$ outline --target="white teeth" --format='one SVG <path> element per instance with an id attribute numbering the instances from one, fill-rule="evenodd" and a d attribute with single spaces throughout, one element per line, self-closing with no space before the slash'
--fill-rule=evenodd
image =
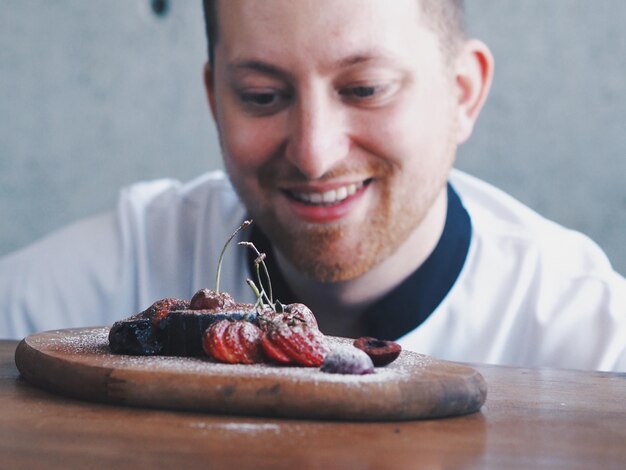
<path id="1" fill-rule="evenodd" d="M 345 187 L 341 187 L 336 190 L 336 199 L 338 200 L 342 200 L 348 197 L 348 189 Z"/>
<path id="2" fill-rule="evenodd" d="M 323 200 L 323 195 L 319 193 L 314 193 L 308 194 L 302 193 L 304 194 L 301 194 L 303 200 L 308 200 L 309 202 L 316 203 L 321 203 Z"/>
<path id="3" fill-rule="evenodd" d="M 336 190 L 332 190 L 324 193 L 322 195 L 323 202 L 328 203 L 332 203 L 336 201 L 338 199 Z"/>
<path id="4" fill-rule="evenodd" d="M 331 204 L 343 201 L 346 198 L 353 195 L 363 186 L 362 182 L 340 187 L 334 190 L 327 191 L 322 193 L 318 192 L 295 192 L 291 193 L 293 197 L 302 201 L 312 204 Z"/>

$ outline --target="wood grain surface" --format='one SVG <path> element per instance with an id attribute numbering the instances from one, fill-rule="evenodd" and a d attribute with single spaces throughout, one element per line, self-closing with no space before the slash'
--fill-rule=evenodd
<path id="1" fill-rule="evenodd" d="M 57 469 L 79 468 L 102 469 L 172 468 L 199 469 L 213 468 L 260 469 L 377 469 L 410 470 L 457 469 L 518 470 L 551 468 L 574 470 L 626 468 L 626 374 L 548 369 L 530 369 L 476 364 L 472 366 L 484 376 L 489 386 L 488 400 L 478 413 L 444 419 L 374 422 L 266 418 L 122 406 L 78 400 L 33 386 L 20 376 L 14 361 L 17 341 L 0 341 L 0 469 Z"/>
<path id="2" fill-rule="evenodd" d="M 50 331 L 29 336 L 18 345 L 15 358 L 18 369 L 26 380 L 46 390 L 77 398 L 101 402 L 157 408 L 187 410 L 256 416 L 374 421 L 379 420 L 404 420 L 462 415 L 478 411 L 485 401 L 487 390 L 483 377 L 473 368 L 406 351 L 390 365 L 377 369 L 375 374 L 359 376 L 322 373 L 318 368 L 284 367 L 265 364 L 253 365 L 218 364 L 207 358 L 129 356 L 110 354 L 107 341 L 108 327 Z M 349 341 L 333 337 L 336 344 Z"/>

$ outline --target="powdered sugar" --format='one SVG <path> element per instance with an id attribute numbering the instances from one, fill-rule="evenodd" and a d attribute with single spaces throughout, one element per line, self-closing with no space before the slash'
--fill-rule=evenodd
<path id="1" fill-rule="evenodd" d="M 94 355 L 107 355 L 111 354 L 108 345 L 108 328 L 89 328 L 84 329 L 56 330 L 30 336 L 27 341 L 33 345 L 45 345 L 52 352 L 71 354 Z"/>
<path id="2" fill-rule="evenodd" d="M 224 431 L 248 434 L 268 433 L 279 434 L 281 430 L 281 426 L 277 424 L 262 423 L 240 422 L 217 423 L 195 422 L 189 426 L 196 428 L 217 431 Z"/>
<path id="3" fill-rule="evenodd" d="M 394 363 L 382 368 L 376 368 L 375 373 L 366 375 L 330 374 L 322 372 L 317 368 L 282 366 L 271 364 L 256 364 L 250 365 L 217 363 L 207 357 L 138 356 L 111 354 L 108 345 L 108 327 L 53 331 L 29 337 L 29 342 L 34 346 L 45 344 L 45 350 L 53 355 L 62 355 L 69 360 L 75 360 L 79 362 L 91 361 L 96 358 L 99 365 L 119 369 L 155 371 L 224 376 L 236 376 L 254 378 L 274 378 L 281 381 L 309 381 L 313 383 L 330 383 L 363 384 L 398 380 L 420 368 L 427 369 L 432 362 L 431 358 L 411 352 L 404 351 Z M 325 341 L 330 348 L 340 347 L 345 348 L 352 341 L 342 338 L 326 337 Z"/>

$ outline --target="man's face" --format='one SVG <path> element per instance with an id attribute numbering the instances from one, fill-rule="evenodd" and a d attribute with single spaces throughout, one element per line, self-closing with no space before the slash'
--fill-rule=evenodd
<path id="1" fill-rule="evenodd" d="M 422 23 L 417 0 L 230 0 L 219 3 L 219 35 L 210 92 L 227 170 L 247 209 L 278 250 L 302 273 L 324 282 L 354 279 L 390 255 L 415 231 L 444 187 L 456 151 L 455 82 L 438 46 L 438 37 Z"/>

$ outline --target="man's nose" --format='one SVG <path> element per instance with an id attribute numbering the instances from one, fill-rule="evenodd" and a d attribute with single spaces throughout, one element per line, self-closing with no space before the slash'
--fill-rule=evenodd
<path id="1" fill-rule="evenodd" d="M 340 103 L 320 91 L 316 93 L 309 93 L 299 99 L 291 111 L 288 124 L 289 134 L 286 149 L 286 157 L 303 175 L 312 180 L 321 178 L 339 162 L 348 155 L 350 141 L 346 127 L 346 117 Z"/>

